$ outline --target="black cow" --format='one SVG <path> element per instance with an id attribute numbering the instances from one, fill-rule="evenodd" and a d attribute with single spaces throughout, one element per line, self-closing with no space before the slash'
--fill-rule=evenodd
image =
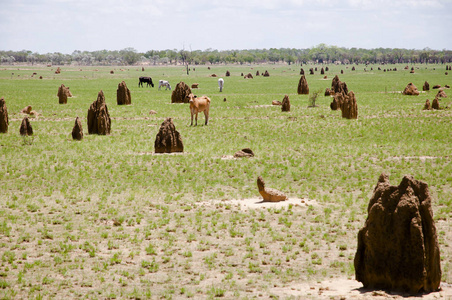
<path id="1" fill-rule="evenodd" d="M 138 86 L 141 87 L 139 86 L 143 87 L 143 83 L 147 83 L 147 88 L 150 84 L 153 88 L 154 86 L 154 85 L 151 77 L 139 77 L 139 82 Z"/>

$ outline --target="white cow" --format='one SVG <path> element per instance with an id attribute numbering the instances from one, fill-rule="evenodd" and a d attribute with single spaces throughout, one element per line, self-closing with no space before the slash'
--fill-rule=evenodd
<path id="1" fill-rule="evenodd" d="M 223 78 L 219 78 L 218 81 L 218 83 L 220 90 L 221 93 L 224 85 L 224 81 Z"/>
<path id="2" fill-rule="evenodd" d="M 171 87 L 168 81 L 160 80 L 159 81 L 159 89 L 158 87 L 159 91 L 161 87 L 164 86 L 166 87 L 166 91 L 167 89 L 171 90 Z"/>

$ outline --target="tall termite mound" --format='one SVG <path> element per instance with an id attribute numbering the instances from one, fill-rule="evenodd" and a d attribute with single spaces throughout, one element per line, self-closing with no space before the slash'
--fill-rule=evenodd
<path id="1" fill-rule="evenodd" d="M 440 252 L 431 204 L 432 200 L 426 183 L 416 180 L 411 176 L 404 176 L 399 186 L 391 186 L 387 174 L 381 174 L 367 208 L 368 216 L 364 226 L 358 233 L 358 245 L 354 261 L 356 280 L 362 282 L 365 288 L 406 291 L 412 293 L 438 291 L 441 279 Z"/>

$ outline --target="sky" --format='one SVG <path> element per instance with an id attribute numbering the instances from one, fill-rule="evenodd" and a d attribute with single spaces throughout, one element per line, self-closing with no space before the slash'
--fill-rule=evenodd
<path id="1" fill-rule="evenodd" d="M 261 0 L 59 0 L 0 0 L 0 50 L 28 50 L 42 54 L 57 52 L 71 55 L 74 51 L 119 50 L 131 47 L 139 52 L 170 49 L 203 50 L 211 49 L 226 50 L 284 48 L 306 49 L 322 44 L 347 48 L 388 48 L 452 50 L 452 0 Z"/>

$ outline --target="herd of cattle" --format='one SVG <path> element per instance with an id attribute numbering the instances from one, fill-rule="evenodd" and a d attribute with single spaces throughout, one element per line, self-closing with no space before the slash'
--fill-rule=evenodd
<path id="1" fill-rule="evenodd" d="M 143 87 L 143 83 L 147 83 L 146 84 L 147 87 L 151 86 L 154 87 L 154 84 L 151 77 L 145 77 L 141 76 L 143 77 L 139 77 L 139 80 L 138 87 Z M 160 80 L 159 81 L 159 89 L 160 91 L 161 87 L 166 87 L 166 90 L 171 90 L 171 86 L 169 82 L 168 81 Z M 223 78 L 219 78 L 218 81 L 220 91 L 221 93 L 224 86 L 224 80 Z"/>
<path id="2" fill-rule="evenodd" d="M 205 118 L 205 125 L 208 125 L 209 113 L 211 99 L 209 97 L 205 96 L 198 97 L 190 93 L 189 98 L 191 117 L 191 122 L 190 126 L 193 126 L 193 118 L 195 115 L 195 126 L 197 125 L 198 113 L 204 112 Z M 155 87 L 151 77 L 139 77 L 139 81 L 138 86 L 143 87 L 144 82 L 148 88 L 150 86 Z M 171 86 L 169 82 L 163 80 L 159 80 L 159 86 L 158 88 L 160 91 L 161 87 L 166 87 L 166 90 L 171 90 Z M 218 82 L 220 92 L 222 92 L 224 85 L 224 79 L 219 77 Z"/>

